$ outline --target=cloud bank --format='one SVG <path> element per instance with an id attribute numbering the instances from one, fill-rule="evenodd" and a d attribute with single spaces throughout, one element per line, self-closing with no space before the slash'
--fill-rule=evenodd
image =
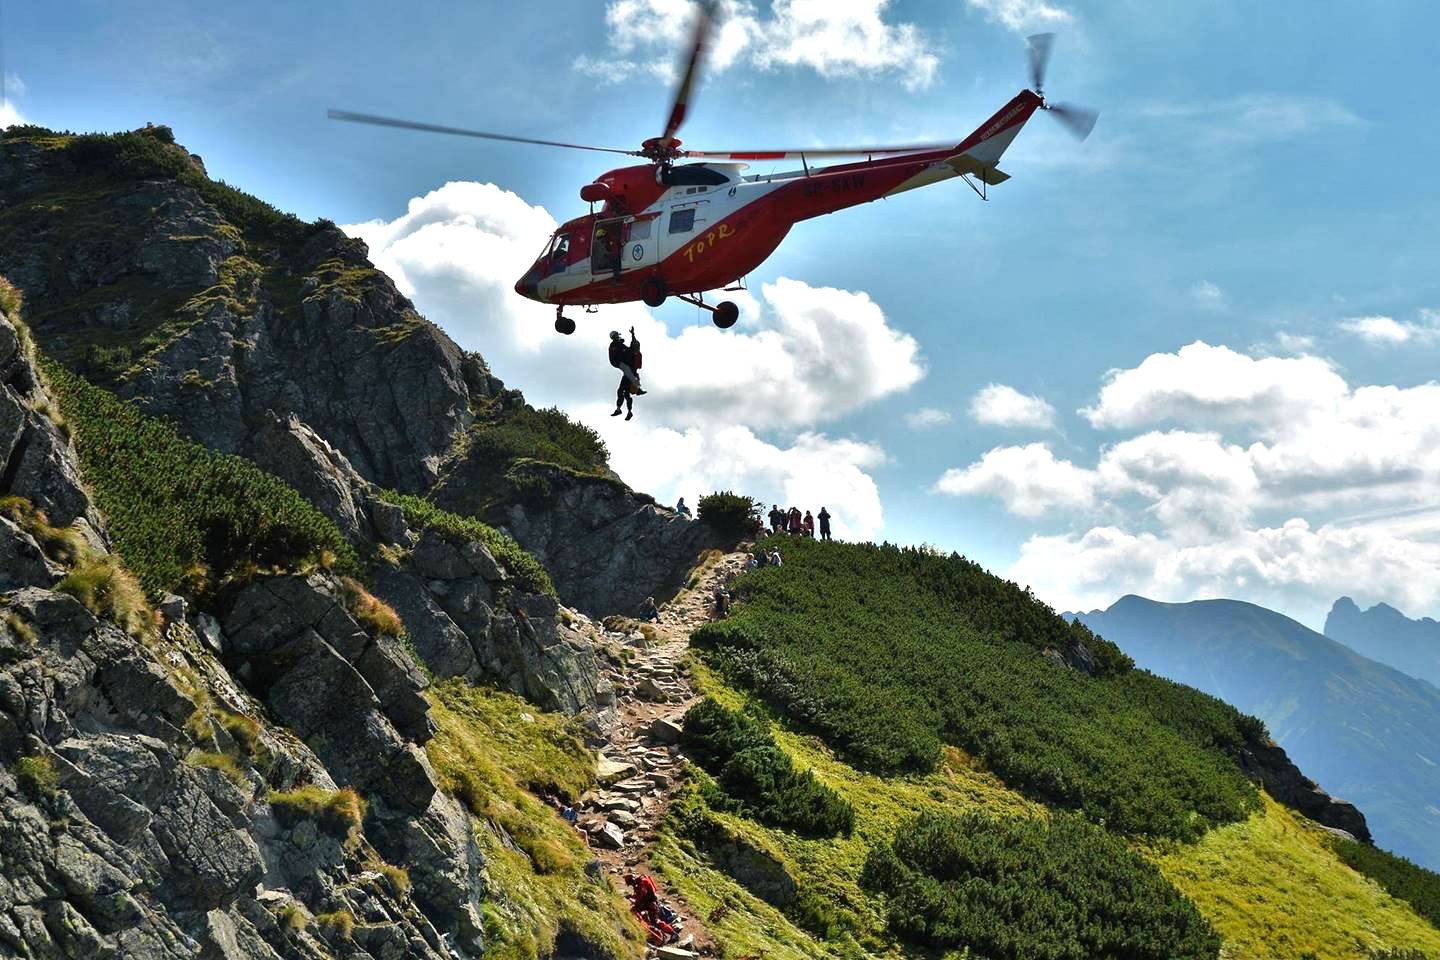
<path id="1" fill-rule="evenodd" d="M 1341 593 L 1428 610 L 1440 601 L 1440 512 L 1433 495 L 1440 486 L 1440 382 L 1408 387 L 1352 384 L 1328 361 L 1314 356 L 1256 357 L 1198 342 L 1107 374 L 1095 403 L 1079 412 L 1098 430 L 1128 434 L 1102 447 L 1091 463 L 1060 457 L 1046 443 L 997 447 L 966 467 L 951 469 L 937 482 L 936 491 L 956 496 L 994 498 L 1013 516 L 1047 519 L 1066 528 L 1031 535 L 1009 574 L 1061 608 L 1105 606 L 1127 591 L 1174 601 L 1213 596 L 1234 596 L 1269 604 L 1315 623 Z"/>
<path id="2" fill-rule="evenodd" d="M 667 502 L 727 487 L 772 499 L 831 507 L 840 536 L 871 536 L 884 517 L 871 471 L 885 462 L 885 452 L 873 444 L 832 436 L 820 428 L 883 398 L 906 391 L 925 375 L 924 361 L 914 338 L 892 326 L 879 305 L 863 292 L 819 287 L 784 278 L 765 284 L 758 298 L 740 294 L 741 325 L 722 332 L 706 320 L 674 330 L 637 303 L 607 307 L 594 317 L 570 310 L 580 321 L 577 334 L 564 338 L 553 331 L 554 308 L 518 298 L 512 288 L 557 225 L 550 213 L 493 184 L 452 182 L 410 202 L 405 213 L 393 220 L 351 224 L 342 229 L 367 241 L 372 260 L 465 348 L 481 353 L 500 377 L 524 389 L 532 403 L 558 406 L 601 431 L 612 452 L 612 466 L 631 483 Z M 627 423 L 610 418 L 617 376 L 605 360 L 608 331 L 633 328 L 643 345 L 647 395 L 636 403 L 637 420 Z"/>
<path id="3" fill-rule="evenodd" d="M 929 87 L 938 75 L 939 55 L 913 24 L 892 22 L 885 17 L 891 0 L 772 0 L 765 12 L 751 0 L 720 0 L 720 27 L 711 46 L 709 69 L 719 73 L 739 63 L 762 70 L 808 68 L 825 77 L 892 74 L 909 90 Z M 609 0 L 605 13 L 613 59 L 583 59 L 578 68 L 598 77 L 621 75 L 651 69 L 668 77 L 679 50 L 687 41 L 697 5 L 693 0 Z"/>

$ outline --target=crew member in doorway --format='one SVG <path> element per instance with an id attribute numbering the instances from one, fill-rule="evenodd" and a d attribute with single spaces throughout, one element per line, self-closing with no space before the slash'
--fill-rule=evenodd
<path id="1" fill-rule="evenodd" d="M 616 395 L 617 404 L 612 416 L 619 416 L 623 406 L 627 411 L 626 420 L 633 419 L 633 396 L 646 394 L 646 390 L 642 390 L 637 372 L 641 364 L 640 347 L 632 326 L 630 332 L 630 343 L 626 344 L 620 332 L 612 331 L 610 335 L 609 354 L 610 364 L 622 372 Z"/>

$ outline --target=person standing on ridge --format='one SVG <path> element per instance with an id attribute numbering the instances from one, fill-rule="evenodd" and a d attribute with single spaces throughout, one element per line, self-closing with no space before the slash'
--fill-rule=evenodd
<path id="1" fill-rule="evenodd" d="M 823 506 L 818 516 L 819 524 L 820 536 L 823 541 L 831 541 L 831 516 L 828 512 L 827 508 Z"/>
<path id="2" fill-rule="evenodd" d="M 802 521 L 803 533 L 805 537 L 814 539 L 815 534 L 815 521 L 811 512 L 807 510 Z"/>
<path id="3" fill-rule="evenodd" d="M 778 504 L 772 504 L 772 508 L 769 514 L 770 525 L 773 533 L 779 533 L 781 530 L 783 514 L 778 507 Z"/>
<path id="4" fill-rule="evenodd" d="M 637 371 L 640 366 L 640 346 L 631 326 L 630 331 L 630 342 L 627 346 L 619 331 L 610 332 L 609 359 L 610 364 L 622 373 L 616 396 L 617 404 L 612 416 L 619 416 L 623 407 L 627 408 L 626 421 L 633 419 L 633 395 L 645 395 L 646 391 L 642 389 Z"/>

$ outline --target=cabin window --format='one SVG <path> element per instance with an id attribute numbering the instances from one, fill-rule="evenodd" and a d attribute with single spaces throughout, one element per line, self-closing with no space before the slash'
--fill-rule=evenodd
<path id="1" fill-rule="evenodd" d="M 641 241 L 649 239 L 651 235 L 651 219 L 632 221 L 627 228 L 626 241 Z"/>
<path id="2" fill-rule="evenodd" d="M 694 228 L 696 210 L 692 207 L 687 209 L 671 211 L 668 232 L 671 234 L 691 232 Z"/>
<path id="3" fill-rule="evenodd" d="M 724 173 L 702 165 L 688 165 L 669 168 L 661 171 L 661 182 L 668 186 L 718 186 L 729 182 L 729 177 Z"/>

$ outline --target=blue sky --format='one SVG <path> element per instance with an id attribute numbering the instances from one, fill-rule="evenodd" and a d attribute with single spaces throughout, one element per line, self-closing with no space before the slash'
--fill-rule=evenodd
<path id="1" fill-rule="evenodd" d="M 984 204 L 955 182 L 801 225 L 750 282 L 755 313 L 747 340 L 714 341 L 690 307 L 587 316 L 575 341 L 560 344 L 545 316 L 510 303 L 500 281 L 536 252 L 549 221 L 584 213 L 577 188 L 608 167 L 605 157 L 352 127 L 324 120 L 327 106 L 628 148 L 660 131 L 678 0 L 500 3 L 188 4 L 125 2 L 16 5 L 2 9 L 11 104 L 24 118 L 57 128 L 110 130 L 163 121 L 222 178 L 299 214 L 353 224 L 426 312 L 538 402 L 558 402 L 605 429 L 623 473 L 667 498 L 732 481 L 770 499 L 814 494 L 864 534 L 955 549 L 1030 584 L 1058 606 L 1106 604 L 1129 590 L 1171 600 L 1224 594 L 1267 603 L 1316 625 L 1339 592 L 1431 615 L 1440 612 L 1436 396 L 1427 391 L 1440 351 L 1440 193 L 1428 186 L 1440 130 L 1430 111 L 1440 10 L 1425 2 L 1317 3 L 854 0 L 754 0 L 729 6 L 753 31 L 708 78 L 682 137 L 693 146 L 735 148 L 962 137 L 1025 84 L 1023 34 L 1039 28 L 1059 33 L 1047 92 L 1103 111 L 1092 139 L 1075 145 L 1042 115 L 1021 134 L 1002 165 L 1013 177 Z M 672 369 L 647 363 L 656 390 L 628 435 L 603 415 L 608 372 L 576 374 L 608 329 L 640 318 Z M 746 392 L 706 404 L 681 388 L 713 380 L 703 356 L 722 357 Z M 827 338 L 790 390 L 766 352 L 806 349 L 807 335 Z M 792 31 L 828 25 L 840 40 L 805 52 Z M 906 419 L 921 408 L 944 412 L 950 421 L 918 430 Z M 867 368 L 836 375 L 850 351 L 872 357 Z M 435 193 L 467 180 L 500 189 Z"/>

